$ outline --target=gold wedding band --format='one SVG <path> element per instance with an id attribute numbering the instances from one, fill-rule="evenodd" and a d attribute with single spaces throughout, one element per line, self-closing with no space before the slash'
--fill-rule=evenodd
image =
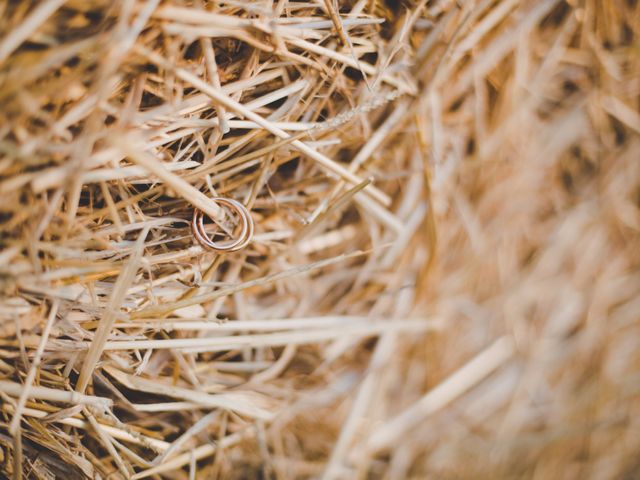
<path id="1" fill-rule="evenodd" d="M 243 204 L 233 199 L 219 197 L 211 198 L 216 204 L 225 206 L 234 211 L 239 215 L 241 226 L 241 231 L 237 238 L 224 241 L 225 242 L 214 242 L 207 234 L 205 230 L 204 219 L 204 212 L 198 209 L 194 210 L 191 226 L 193 234 L 196 239 L 205 249 L 220 253 L 237 251 L 245 247 L 251 242 L 254 232 L 254 223 L 250 213 Z"/>

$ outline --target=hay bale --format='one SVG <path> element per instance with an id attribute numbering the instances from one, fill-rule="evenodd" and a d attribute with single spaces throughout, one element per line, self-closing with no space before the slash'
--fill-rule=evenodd
<path id="1" fill-rule="evenodd" d="M 458 2 L 199 2 L 44 0 L 0 3 L 0 368 L 2 473 L 15 478 L 326 478 L 623 478 L 637 474 L 640 350 L 640 112 L 640 5 L 635 1 L 506 0 Z M 233 215 L 209 199 L 215 196 L 237 199 L 249 208 L 257 232 L 247 249 L 221 255 L 195 243 L 189 224 L 195 208 L 203 210 L 226 236 L 236 233 Z"/>

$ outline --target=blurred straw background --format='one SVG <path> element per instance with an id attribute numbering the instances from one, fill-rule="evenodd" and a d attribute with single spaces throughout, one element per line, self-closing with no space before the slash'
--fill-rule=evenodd
<path id="1" fill-rule="evenodd" d="M 0 0 L 0 464 L 5 476 L 14 478 L 321 479 L 534 478 L 640 479 L 640 4 L 637 0 L 314 1 Z M 189 222 L 195 206 L 232 232 L 231 218 L 207 198 L 217 195 L 238 199 L 248 206 L 256 223 L 256 238 L 245 251 L 221 255 L 204 251 L 191 237 Z"/>

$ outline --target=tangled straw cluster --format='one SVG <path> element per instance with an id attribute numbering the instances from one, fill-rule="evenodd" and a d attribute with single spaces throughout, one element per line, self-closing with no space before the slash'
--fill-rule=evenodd
<path id="1" fill-rule="evenodd" d="M 0 3 L 0 399 L 0 460 L 4 474 L 19 478 L 384 478 L 620 478 L 637 472 L 640 359 L 640 3 L 636 1 L 540 0 L 289 2 L 119 0 L 46 0 Z M 209 198 L 219 196 L 240 201 L 250 210 L 256 227 L 253 243 L 242 251 L 221 255 L 201 249 L 188 227 L 195 208 L 226 228 L 226 212 Z"/>

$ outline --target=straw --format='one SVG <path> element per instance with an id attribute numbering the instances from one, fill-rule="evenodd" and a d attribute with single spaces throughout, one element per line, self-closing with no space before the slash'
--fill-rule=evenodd
<path id="1" fill-rule="evenodd" d="M 629 478 L 637 471 L 640 358 L 640 60 L 640 2 L 559 0 L 266 1 L 93 0 L 0 1 L 0 478 L 22 478 L 324 478 Z M 243 227 L 211 198 L 228 197 L 245 205 L 256 232 L 241 251 L 215 253 L 200 246 L 190 228 L 195 209 L 204 212 L 203 229 L 222 246 Z"/>

